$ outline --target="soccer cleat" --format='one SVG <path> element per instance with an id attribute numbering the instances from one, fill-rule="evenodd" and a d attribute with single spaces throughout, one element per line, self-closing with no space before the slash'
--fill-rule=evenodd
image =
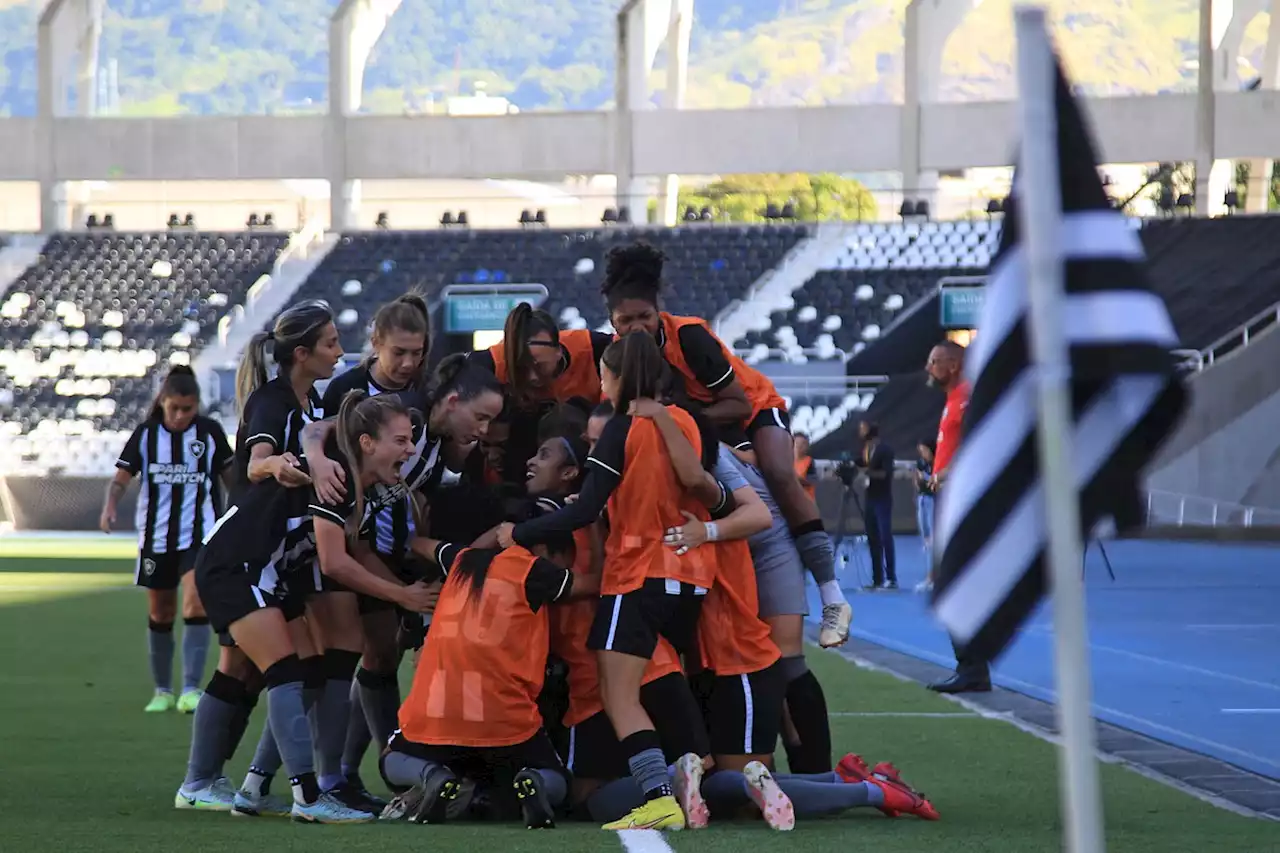
<path id="1" fill-rule="evenodd" d="M 685 816 L 679 803 L 671 796 L 662 796 L 646 802 L 618 820 L 603 825 L 602 829 L 608 831 L 643 830 L 655 830 L 676 831 L 683 830 L 686 826 Z"/>
<path id="2" fill-rule="evenodd" d="M 515 775 L 513 785 L 519 803 L 526 827 L 530 829 L 555 828 L 553 808 L 542 786 L 542 780 L 536 771 L 526 768 L 521 770 Z"/>
<path id="3" fill-rule="evenodd" d="M 234 793 L 229 779 L 222 776 L 207 787 L 196 790 L 189 790 L 181 786 L 175 796 L 174 802 L 175 808 L 183 810 L 195 810 L 219 812 L 231 811 L 234 800 Z"/>
<path id="4" fill-rule="evenodd" d="M 767 824 L 773 829 L 781 831 L 789 831 L 795 828 L 795 818 L 793 804 L 774 779 L 766 766 L 759 762 L 753 761 L 747 764 L 743 771 L 747 784 L 747 793 L 759 809 Z"/>
<path id="5" fill-rule="evenodd" d="M 346 784 L 357 792 L 366 805 L 370 806 L 375 813 L 381 812 L 389 803 L 385 800 L 375 795 L 367 789 L 358 773 L 354 772 L 346 774 Z"/>
<path id="6" fill-rule="evenodd" d="M 167 712 L 175 708 L 176 701 L 172 692 L 167 690 L 157 690 L 149 702 L 144 709 L 144 713 L 160 713 Z"/>
<path id="7" fill-rule="evenodd" d="M 415 786 L 393 797 L 382 811 L 378 819 L 384 821 L 394 821 L 407 820 L 409 816 L 416 813 L 420 805 L 423 793 L 420 786 Z"/>
<path id="8" fill-rule="evenodd" d="M 449 804 L 458 797 L 459 783 L 455 775 L 447 767 L 436 765 L 424 777 L 420 785 L 413 787 L 420 788 L 418 808 L 406 817 L 410 822 L 422 824 L 440 824 L 447 820 Z"/>
<path id="9" fill-rule="evenodd" d="M 345 780 L 327 791 L 347 807 L 377 815 L 386 807 L 387 803 L 371 795 L 361 787 L 354 784 Z"/>
<path id="10" fill-rule="evenodd" d="M 233 816 L 244 816 L 253 817 L 266 816 L 281 817 L 290 816 L 292 809 L 292 802 L 283 798 L 269 794 L 255 793 L 243 787 L 234 793 L 233 807 L 231 812 Z"/>
<path id="11" fill-rule="evenodd" d="M 191 688 L 183 691 L 177 701 L 176 706 L 177 710 L 181 713 L 188 714 L 194 714 L 203 693 L 203 691 L 197 688 Z"/>
<path id="12" fill-rule="evenodd" d="M 864 783 L 875 784 L 873 778 L 871 770 L 860 755 L 850 753 L 842 757 L 836 766 L 835 771 L 845 783 L 854 784 Z M 894 819 L 899 816 L 899 812 L 888 806 L 889 798 L 886 794 L 885 799 L 886 805 L 876 807 L 886 816 Z"/>
<path id="13" fill-rule="evenodd" d="M 329 792 L 324 792 L 313 803 L 307 804 L 293 803 L 291 810 L 291 817 L 295 822 L 325 824 L 365 823 L 377 819 L 375 814 L 347 806 Z"/>
<path id="14" fill-rule="evenodd" d="M 935 821 L 940 819 L 940 815 L 922 793 L 916 791 L 902 779 L 900 773 L 895 766 L 887 762 L 882 762 L 872 769 L 869 782 L 878 786 L 884 794 L 885 805 L 897 814 L 910 814 L 925 820 Z"/>
<path id="15" fill-rule="evenodd" d="M 672 786 L 675 797 L 684 814 L 687 827 L 691 829 L 705 828 L 709 821 L 709 809 L 700 789 L 704 772 L 702 759 L 694 753 L 687 753 L 679 758 L 675 764 L 675 771 Z"/>
<path id="16" fill-rule="evenodd" d="M 852 606 L 846 602 L 824 605 L 822 612 L 822 619 L 819 632 L 819 645 L 824 648 L 829 648 L 842 645 L 848 641 L 850 625 L 853 617 Z"/>

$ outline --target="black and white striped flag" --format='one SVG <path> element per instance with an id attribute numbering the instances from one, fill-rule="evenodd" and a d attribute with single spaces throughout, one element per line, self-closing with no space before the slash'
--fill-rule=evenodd
<path id="1" fill-rule="evenodd" d="M 1047 567 L 1048 528 L 1037 446 L 1037 394 L 1028 335 L 1028 279 L 1025 247 L 1020 245 L 1017 197 L 1036 191 L 1016 175 L 999 248 L 988 279 L 979 328 L 966 356 L 965 376 L 973 384 L 961 442 L 941 492 L 935 535 L 935 613 L 959 646 L 990 660 L 1000 653 L 1042 599 L 1049 586 Z M 1065 286 L 1059 317 L 1070 352 L 1072 412 L 1071 446 L 1083 537 L 1103 519 L 1124 511 L 1123 499 L 1132 499 L 1141 471 L 1175 428 L 1187 400 L 1170 351 L 1179 343 L 1164 302 L 1148 286 L 1140 237 L 1120 213 L 1111 209 L 1099 178 L 1091 139 L 1059 66 L 1055 92 L 1058 158 L 1063 210 L 1059 231 Z"/>

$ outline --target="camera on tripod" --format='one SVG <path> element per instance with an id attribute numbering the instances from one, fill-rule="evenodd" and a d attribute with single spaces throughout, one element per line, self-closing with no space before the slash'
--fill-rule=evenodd
<path id="1" fill-rule="evenodd" d="M 848 488 L 852 488 L 858 475 L 858 468 L 848 451 L 843 451 L 838 458 L 835 473 L 844 486 Z"/>

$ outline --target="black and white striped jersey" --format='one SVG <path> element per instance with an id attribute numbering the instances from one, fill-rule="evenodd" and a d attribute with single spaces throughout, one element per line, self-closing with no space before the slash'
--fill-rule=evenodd
<path id="1" fill-rule="evenodd" d="M 233 460 L 233 454 L 222 426 L 212 418 L 198 415 L 188 428 L 180 432 L 169 431 L 160 419 L 148 419 L 134 430 L 116 463 L 117 468 L 139 476 L 141 481 L 135 516 L 141 551 L 145 554 L 167 554 L 198 547 L 215 521 L 224 504 L 220 476 Z"/>
<path id="2" fill-rule="evenodd" d="M 319 395 L 314 388 L 310 390 L 307 408 L 300 404 L 286 375 L 279 376 L 256 389 L 246 401 L 237 432 L 235 466 L 237 481 L 236 494 L 248 483 L 247 471 L 252 449 L 256 444 L 267 443 L 271 445 L 273 454 L 291 453 L 302 461 L 301 433 L 305 426 L 324 417 L 324 409 Z"/>

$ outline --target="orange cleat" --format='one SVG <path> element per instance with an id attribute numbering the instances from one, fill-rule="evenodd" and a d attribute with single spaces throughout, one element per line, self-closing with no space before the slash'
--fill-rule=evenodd
<path id="1" fill-rule="evenodd" d="M 877 784 L 872 772 L 862 757 L 854 753 L 850 753 L 842 757 L 836 766 L 835 771 L 844 782 L 851 784 L 864 783 Z M 877 807 L 886 817 L 895 818 L 899 816 L 899 811 L 889 807 L 890 796 L 885 794 L 885 805 Z"/>

